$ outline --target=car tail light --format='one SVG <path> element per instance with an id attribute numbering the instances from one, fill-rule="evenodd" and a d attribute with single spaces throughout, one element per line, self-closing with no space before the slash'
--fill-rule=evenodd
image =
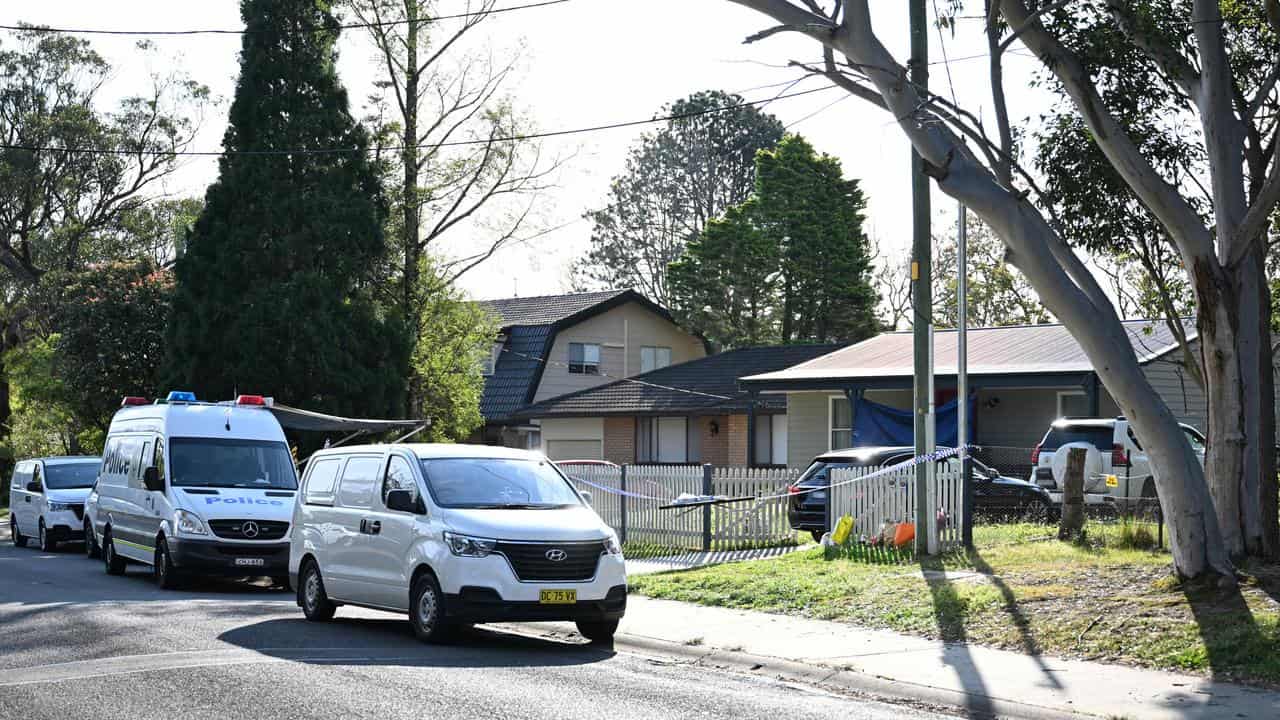
<path id="1" fill-rule="evenodd" d="M 1111 462 L 1113 466 L 1127 466 L 1129 462 L 1127 454 L 1123 448 L 1118 446 L 1114 446 L 1112 452 L 1112 457 Z"/>
<path id="2" fill-rule="evenodd" d="M 1032 451 L 1030 460 L 1032 465 L 1038 465 L 1041 452 L 1041 444 L 1037 444 Z"/>

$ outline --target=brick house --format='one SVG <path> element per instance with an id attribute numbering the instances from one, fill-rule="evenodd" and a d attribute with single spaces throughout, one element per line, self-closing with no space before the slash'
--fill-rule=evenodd
<path id="1" fill-rule="evenodd" d="M 720 466 L 766 466 L 787 464 L 787 412 L 785 396 L 760 396 L 754 401 L 738 384 L 739 377 L 776 371 L 819 357 L 841 347 L 837 345 L 792 345 L 738 349 L 682 363 L 537 402 L 514 413 L 514 417 L 537 425 L 541 428 L 539 448 L 553 459 L 603 459 L 618 463 L 708 463 Z"/>

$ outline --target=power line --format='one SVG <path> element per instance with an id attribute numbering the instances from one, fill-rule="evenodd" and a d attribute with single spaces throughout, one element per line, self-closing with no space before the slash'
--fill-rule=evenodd
<path id="1" fill-rule="evenodd" d="M 240 35 L 273 32 L 281 32 L 277 27 L 269 30 L 231 29 L 146 30 L 119 30 L 76 28 L 57 28 L 37 26 L 9 25 L 0 25 L 0 30 L 42 33 L 125 36 L 185 36 L 208 35 Z M 406 25 L 414 22 L 423 24 L 443 20 L 476 17 L 561 4 L 570 0 L 546 0 L 541 2 L 473 12 L 434 16 L 413 21 L 409 20 L 401 20 L 366 23 L 346 23 L 337 25 L 338 30 Z M 323 27 L 299 29 L 295 32 L 329 32 L 333 28 Z"/>
<path id="2" fill-rule="evenodd" d="M 16 150 L 32 152 L 50 152 L 81 153 L 95 155 L 161 155 L 207 157 L 234 156 L 325 155 L 399 151 L 411 147 L 430 149 L 444 147 L 480 145 L 564 136 L 631 127 L 694 117 L 748 107 L 766 105 L 777 100 L 817 93 L 833 89 L 836 85 L 828 85 L 823 87 L 781 94 L 768 98 L 690 112 L 581 128 L 480 139 L 406 145 L 358 148 L 354 147 L 341 148 L 217 151 L 129 149 L 85 147 L 77 148 L 0 143 L 0 150 Z"/>

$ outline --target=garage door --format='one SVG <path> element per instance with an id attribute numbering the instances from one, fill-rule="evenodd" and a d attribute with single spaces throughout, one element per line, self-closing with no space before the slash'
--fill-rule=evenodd
<path id="1" fill-rule="evenodd" d="M 545 454 L 553 460 L 592 459 L 602 459 L 602 440 L 547 440 L 545 444 Z"/>

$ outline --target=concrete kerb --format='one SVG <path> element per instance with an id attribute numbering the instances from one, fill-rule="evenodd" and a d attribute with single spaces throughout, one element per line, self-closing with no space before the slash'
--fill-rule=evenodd
<path id="1" fill-rule="evenodd" d="M 638 635 L 617 634 L 614 641 L 614 650 L 657 659 L 668 659 L 691 665 L 719 669 L 746 675 L 767 676 L 780 681 L 789 682 L 885 701 L 934 707 L 976 718 L 1016 718 L 1022 720 L 1078 720 L 1083 717 L 1097 717 L 1091 714 L 1070 712 L 998 698 L 885 678 L 844 668 L 814 663 L 807 663 L 719 648 L 708 648 Z M 563 639 L 573 633 L 543 625 L 515 623 L 503 625 L 500 629 L 534 637 Z"/>

